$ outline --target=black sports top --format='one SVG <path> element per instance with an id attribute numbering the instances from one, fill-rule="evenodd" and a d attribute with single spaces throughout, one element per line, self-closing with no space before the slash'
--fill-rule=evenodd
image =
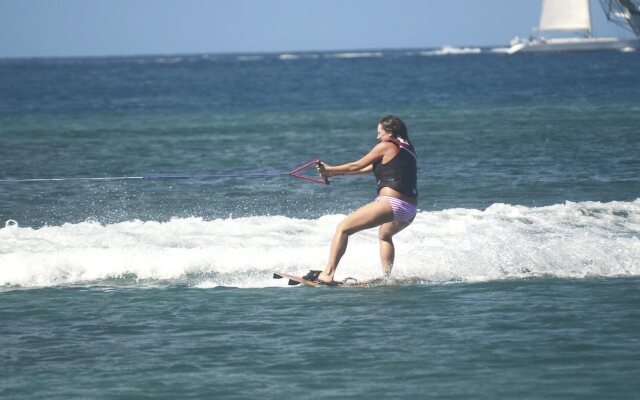
<path id="1" fill-rule="evenodd" d="M 384 187 L 389 187 L 405 195 L 412 197 L 417 197 L 417 157 L 413 146 L 405 139 L 399 138 L 390 140 L 392 143 L 399 147 L 399 151 L 393 159 L 383 164 L 381 160 L 374 163 L 373 168 L 374 173 L 377 180 L 377 191 L 379 192 Z"/>

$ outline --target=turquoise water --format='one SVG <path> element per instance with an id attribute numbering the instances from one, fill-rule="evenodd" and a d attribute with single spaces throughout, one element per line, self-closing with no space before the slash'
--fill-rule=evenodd
<path id="1" fill-rule="evenodd" d="M 208 55 L 0 60 L 0 360 L 0 398 L 134 397 L 243 398 L 634 398 L 638 392 L 640 277 L 640 85 L 638 52 L 508 56 L 483 48 L 480 54 L 456 55 L 424 50 L 323 53 Z M 367 176 L 335 178 L 328 187 L 287 177 L 171 180 L 68 180 L 64 179 L 155 175 L 286 172 L 317 157 L 333 165 L 357 159 L 375 143 L 375 123 L 389 112 L 403 117 L 419 156 L 420 210 L 412 226 L 398 235 L 394 280 L 379 286 L 347 289 L 290 287 L 270 275 L 274 269 L 296 274 L 323 267 L 334 228 L 345 215 L 375 197 L 375 180 Z M 375 229 L 353 236 L 336 277 L 373 278 L 380 275 Z M 32 178 L 64 180 L 32 182 L 7 182 Z"/>
<path id="2" fill-rule="evenodd" d="M 640 324 L 638 278 L 570 280 L 544 279 L 441 285 L 393 286 L 358 289 L 245 289 L 219 288 L 203 290 L 177 286 L 154 288 L 100 286 L 38 289 L 4 293 L 0 310 L 6 323 L 0 327 L 4 365 L 2 369 L 3 397 L 51 398 L 56 397 L 124 398 L 141 397 L 179 398 L 442 398 L 461 399 L 526 398 L 569 398 L 615 399 L 634 398 L 640 388 L 637 378 L 640 347 L 637 334 Z"/>

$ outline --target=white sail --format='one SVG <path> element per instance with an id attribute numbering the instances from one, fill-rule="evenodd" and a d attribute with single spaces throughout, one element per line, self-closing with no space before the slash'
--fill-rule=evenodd
<path id="1" fill-rule="evenodd" d="M 591 31 L 591 22 L 589 4 L 589 0 L 544 0 L 542 6 L 542 10 L 539 29 L 541 31 L 577 31 L 586 30 L 590 35 Z"/>

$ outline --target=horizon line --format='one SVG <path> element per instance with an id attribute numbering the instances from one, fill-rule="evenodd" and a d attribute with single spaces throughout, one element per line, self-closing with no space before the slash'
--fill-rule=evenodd
<path id="1" fill-rule="evenodd" d="M 353 52 L 360 53 L 380 51 L 386 52 L 401 51 L 408 51 L 433 50 L 442 49 L 447 47 L 459 49 L 468 48 L 478 49 L 499 48 L 508 48 L 509 44 L 501 45 L 487 45 L 483 46 L 475 45 L 457 45 L 444 44 L 434 47 L 392 47 L 370 48 L 350 48 L 319 50 L 318 49 L 298 50 L 249 51 L 196 52 L 190 53 L 152 53 L 108 54 L 65 55 L 45 55 L 23 56 L 0 56 L 0 60 L 17 60 L 40 59 L 88 58 L 113 58 L 136 57 L 149 57 L 168 56 L 172 57 L 181 56 L 213 55 L 218 56 L 251 55 L 272 55 L 293 54 L 318 53 L 322 54 L 331 53 L 346 53 Z"/>

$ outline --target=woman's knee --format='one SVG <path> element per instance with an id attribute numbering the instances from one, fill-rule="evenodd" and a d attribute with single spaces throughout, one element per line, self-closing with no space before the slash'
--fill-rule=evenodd
<path id="1" fill-rule="evenodd" d="M 342 221 L 344 222 L 339 223 L 335 230 L 336 235 L 346 235 L 348 236 L 355 232 L 350 228 L 346 221 Z"/>
<path id="2" fill-rule="evenodd" d="M 394 242 L 392 240 L 393 234 L 382 229 L 380 229 L 379 232 L 378 236 L 380 241 L 388 242 L 390 243 Z"/>

